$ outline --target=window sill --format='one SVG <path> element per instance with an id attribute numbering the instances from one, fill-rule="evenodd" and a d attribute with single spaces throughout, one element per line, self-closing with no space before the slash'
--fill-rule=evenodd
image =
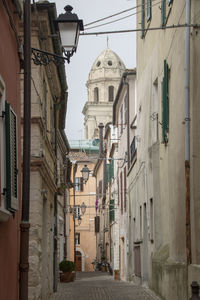
<path id="1" fill-rule="evenodd" d="M 10 212 L 5 209 L 0 207 L 0 222 L 7 222 L 10 216 L 11 216 Z"/>

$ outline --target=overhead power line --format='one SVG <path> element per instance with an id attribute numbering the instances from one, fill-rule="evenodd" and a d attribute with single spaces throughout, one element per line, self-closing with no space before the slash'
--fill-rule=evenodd
<path id="1" fill-rule="evenodd" d="M 102 21 L 113 17 L 124 13 L 130 11 L 139 7 L 143 6 L 143 4 L 139 4 L 141 5 L 138 5 L 128 9 L 122 11 L 106 17 L 99 19 L 90 23 L 84 25 L 84 27 L 87 27 L 88 26 Z M 152 0 L 155 1 L 157 0 Z"/>
<path id="2" fill-rule="evenodd" d="M 88 30 L 103 26 L 113 23 L 117 22 L 130 17 L 141 13 L 141 11 L 136 11 L 138 12 L 135 12 L 131 14 L 118 19 L 116 19 L 112 21 L 98 25 L 87 28 L 86 29 Z M 143 7 L 147 6 L 147 4 L 146 2 L 143 6 L 143 4 L 141 5 L 136 6 L 135 8 L 141 7 L 144 6 Z M 161 3 L 163 1 L 159 1 L 159 2 L 153 4 L 152 7 L 153 7 Z M 92 22 L 95 23 L 100 21 L 95 21 L 97 22 Z M 153 2 L 157 0 L 153 0 L 152 2 Z"/>
<path id="3" fill-rule="evenodd" d="M 200 24 L 176 24 L 171 25 L 163 27 L 151 27 L 144 29 L 140 28 L 140 29 L 120 30 L 116 31 L 109 31 L 97 32 L 93 32 L 89 33 L 89 32 L 82 33 L 80 34 L 81 36 L 92 35 L 100 35 L 109 34 L 126 33 L 139 32 L 143 31 L 148 32 L 146 31 L 162 30 L 169 29 L 180 28 L 191 27 L 196 28 L 200 28 Z"/>

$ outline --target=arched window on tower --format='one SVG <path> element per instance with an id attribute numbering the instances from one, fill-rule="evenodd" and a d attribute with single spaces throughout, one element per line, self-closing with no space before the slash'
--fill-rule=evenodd
<path id="1" fill-rule="evenodd" d="M 98 102 L 99 100 L 99 92 L 98 87 L 95 87 L 94 90 L 94 102 Z"/>
<path id="2" fill-rule="evenodd" d="M 114 86 L 109 86 L 108 89 L 108 95 L 109 97 L 108 98 L 109 102 L 113 102 L 114 100 Z"/>

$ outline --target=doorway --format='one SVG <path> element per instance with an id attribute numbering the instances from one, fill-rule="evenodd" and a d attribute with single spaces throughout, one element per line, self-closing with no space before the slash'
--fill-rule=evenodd
<path id="1" fill-rule="evenodd" d="M 75 260 L 76 264 L 76 271 L 82 271 L 82 255 L 80 251 L 76 251 L 76 262 Z"/>

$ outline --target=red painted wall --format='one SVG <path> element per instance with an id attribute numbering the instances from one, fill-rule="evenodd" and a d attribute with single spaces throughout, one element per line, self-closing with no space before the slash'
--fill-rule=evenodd
<path id="1" fill-rule="evenodd" d="M 21 161 L 20 138 L 21 133 L 20 129 L 20 63 L 18 53 L 18 48 L 14 32 L 10 25 L 9 18 L 2 1 L 0 3 L 0 74 L 6 86 L 6 99 L 11 105 L 17 115 L 18 121 L 18 167 L 19 171 L 18 176 L 18 188 L 19 210 L 16 212 L 14 217 L 10 216 L 8 222 L 0 222 L 0 300 L 17 300 L 19 292 L 19 258 L 20 236 L 20 228 L 19 230 L 21 207 Z M 11 1 L 5 1 L 9 6 L 16 28 L 18 28 L 19 16 L 13 13 L 15 9 Z"/>

